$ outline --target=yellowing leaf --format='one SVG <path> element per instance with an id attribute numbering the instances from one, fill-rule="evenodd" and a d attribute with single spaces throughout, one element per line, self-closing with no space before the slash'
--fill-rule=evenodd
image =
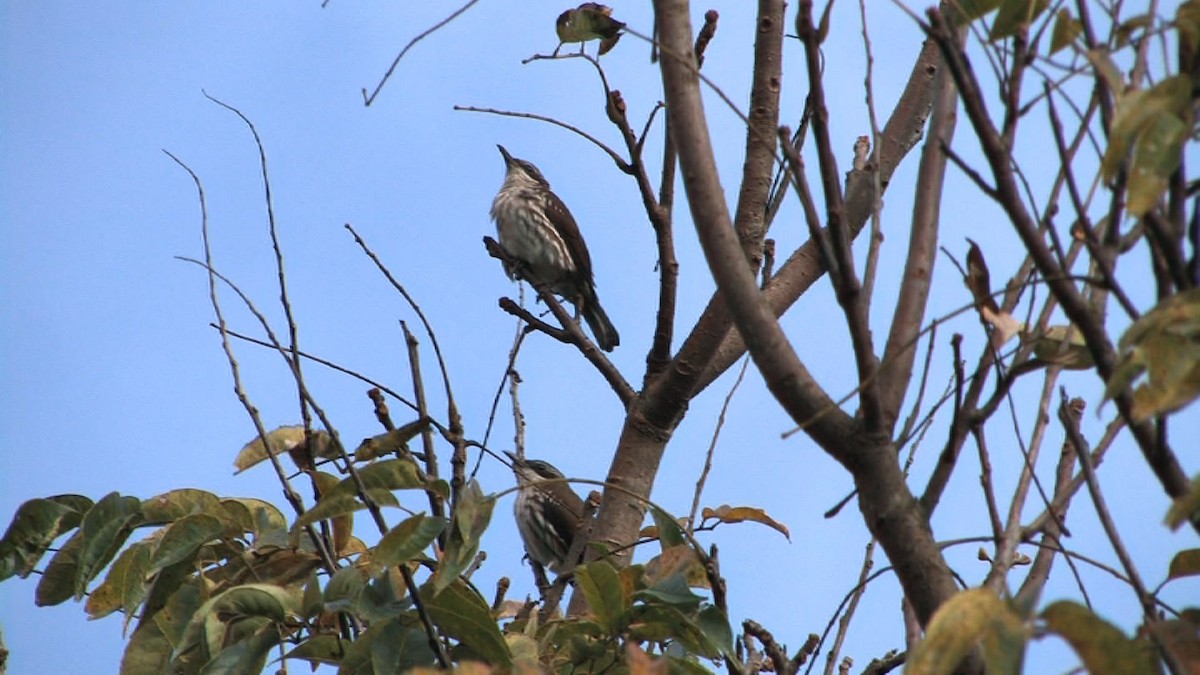
<path id="1" fill-rule="evenodd" d="M 1129 180 L 1129 210 L 1132 215 L 1140 216 L 1154 206 L 1166 185 L 1166 179 L 1178 166 L 1191 124 L 1191 83 L 1188 75 L 1178 75 L 1163 80 L 1150 89 L 1132 92 L 1119 98 L 1109 142 L 1102 163 L 1102 171 L 1106 181 L 1112 180 L 1132 149 L 1136 149 L 1133 155 Z"/>
<path id="2" fill-rule="evenodd" d="M 1082 32 L 1082 23 L 1073 18 L 1068 10 L 1064 8 L 1059 10 L 1052 33 L 1050 48 L 1050 54 L 1054 54 L 1073 43 Z"/>
<path id="3" fill-rule="evenodd" d="M 646 586 L 654 586 L 674 575 L 682 575 L 689 587 L 702 588 L 708 588 L 709 584 L 705 570 L 696 553 L 689 545 L 681 544 L 665 548 L 661 554 L 651 559 L 645 566 L 645 570 L 641 582 Z"/>
<path id="4" fill-rule="evenodd" d="M 1188 492 L 1175 500 L 1169 509 L 1166 520 L 1169 527 L 1173 530 L 1177 529 L 1183 523 L 1190 520 L 1200 520 L 1200 475 L 1196 475 L 1191 482 Z"/>
<path id="5" fill-rule="evenodd" d="M 390 454 L 398 453 L 405 447 L 407 443 L 429 425 L 428 417 L 411 422 L 391 431 L 364 440 L 355 451 L 355 461 L 361 462 Z"/>
<path id="6" fill-rule="evenodd" d="M 912 651 L 905 670 L 906 675 L 939 675 L 951 673 L 976 646 L 980 646 L 988 674 L 1019 674 L 1028 631 L 1020 617 L 990 589 L 978 588 L 963 591 L 953 596 L 938 609 L 928 627 L 925 639 Z"/>
<path id="7" fill-rule="evenodd" d="M 1072 326 L 1049 326 L 1036 340 L 1034 347 L 1034 354 L 1043 361 L 1060 366 L 1068 370 L 1084 370 L 1093 367 L 1094 361 L 1080 332 Z"/>
<path id="8" fill-rule="evenodd" d="M 1200 395 L 1200 289 L 1192 289 L 1166 299 L 1132 325 L 1119 341 L 1120 355 L 1106 389 L 1105 400 L 1115 397 L 1146 374 L 1146 381 L 1134 390 L 1132 416 L 1136 422 L 1178 410 Z"/>
<path id="9" fill-rule="evenodd" d="M 790 541 L 790 531 L 785 525 L 773 519 L 761 508 L 741 506 L 737 507 L 723 505 L 715 509 L 705 507 L 702 511 L 702 520 L 715 519 L 723 523 L 734 523 L 746 521 L 758 522 L 774 529 L 782 534 Z"/>
<path id="10" fill-rule="evenodd" d="M 1122 675 L 1130 673 L 1160 673 L 1152 645 L 1147 640 L 1130 640 L 1118 629 L 1081 605 L 1061 600 L 1051 605 L 1042 614 L 1049 630 L 1065 638 L 1080 657 L 1086 670 L 1094 675 Z"/>
<path id="11" fill-rule="evenodd" d="M 306 457 L 308 453 L 305 444 L 305 432 L 303 426 L 296 425 L 280 427 L 267 433 L 267 437 L 272 453 L 276 455 L 289 454 L 298 467 L 304 467 L 303 460 L 297 462 L 297 457 Z M 264 446 L 261 438 L 255 438 L 244 446 L 235 459 L 235 473 L 241 472 L 268 458 L 267 446 Z M 323 431 L 313 429 L 311 455 L 316 458 L 327 458 L 336 454 L 332 437 Z"/>

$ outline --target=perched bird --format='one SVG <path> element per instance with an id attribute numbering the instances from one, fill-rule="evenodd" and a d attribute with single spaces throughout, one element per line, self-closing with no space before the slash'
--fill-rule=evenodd
<path id="1" fill-rule="evenodd" d="M 552 464 L 539 460 L 527 460 L 507 451 L 519 488 L 514 507 L 514 512 L 519 532 L 530 560 L 558 574 L 567 569 L 567 556 L 584 512 L 584 503 L 565 481 L 537 484 L 548 479 L 560 479 L 564 477 Z"/>
<path id="2" fill-rule="evenodd" d="M 589 252 L 576 222 L 564 203 L 550 188 L 549 184 L 538 169 L 530 162 L 515 158 L 502 146 L 497 145 L 507 166 L 505 180 L 492 204 L 491 215 L 496 224 L 500 244 L 509 255 L 520 263 L 519 269 L 505 269 L 511 279 L 528 273 L 548 286 L 557 294 L 571 301 L 590 327 L 600 348 L 609 352 L 619 344 L 619 334 L 600 305 L 596 293 Z"/>
<path id="3" fill-rule="evenodd" d="M 610 7 L 595 2 L 584 2 L 574 9 L 564 11 L 556 20 L 556 32 L 560 41 L 554 52 L 556 56 L 564 43 L 581 42 L 580 53 L 583 53 L 584 43 L 594 39 L 600 39 L 599 55 L 603 55 L 612 49 L 620 39 L 621 31 L 626 24 L 611 17 L 612 11 Z"/>

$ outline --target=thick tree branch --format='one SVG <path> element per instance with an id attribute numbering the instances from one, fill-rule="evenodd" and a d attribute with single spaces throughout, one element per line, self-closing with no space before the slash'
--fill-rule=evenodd
<path id="1" fill-rule="evenodd" d="M 950 144 L 954 134 L 957 115 L 957 90 L 950 75 L 940 68 L 936 80 L 933 110 L 918 170 L 907 260 L 885 349 L 879 387 L 886 430 L 893 430 L 910 383 L 917 345 L 931 287 L 937 248 L 941 200 L 944 185 L 946 157 L 941 148 Z"/>

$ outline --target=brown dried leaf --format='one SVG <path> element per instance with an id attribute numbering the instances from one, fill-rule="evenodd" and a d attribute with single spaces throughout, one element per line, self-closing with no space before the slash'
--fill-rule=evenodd
<path id="1" fill-rule="evenodd" d="M 736 523 L 746 521 L 758 522 L 774 529 L 782 534 L 790 541 L 790 531 L 785 525 L 773 519 L 761 508 L 743 506 L 735 507 L 727 505 L 723 505 L 714 509 L 705 507 L 702 511 L 702 520 L 714 519 L 724 523 Z"/>

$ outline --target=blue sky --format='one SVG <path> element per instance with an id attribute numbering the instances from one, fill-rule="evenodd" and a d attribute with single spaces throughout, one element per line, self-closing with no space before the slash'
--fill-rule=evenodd
<path id="1" fill-rule="evenodd" d="M 655 317 L 654 241 L 634 185 L 593 146 L 564 130 L 534 121 L 452 110 L 453 105 L 473 105 L 556 116 L 618 146 L 592 68 L 579 59 L 521 65 L 521 59 L 553 49 L 557 3 L 482 3 L 410 51 L 372 108 L 363 107 L 360 88 L 373 88 L 402 45 L 449 11 L 433 3 L 367 4 L 333 1 L 323 10 L 318 3 L 8 3 L 2 11 L 0 170 L 0 518 L 30 498 L 71 492 L 98 498 L 113 490 L 145 498 L 181 486 L 284 502 L 265 467 L 232 476 L 232 459 L 255 431 L 237 401 L 212 319 L 204 273 L 174 256 L 201 257 L 199 208 L 193 183 L 161 150 L 176 154 L 201 176 L 207 194 L 215 261 L 283 329 L 256 150 L 242 121 L 204 98 L 202 90 L 243 110 L 264 140 L 301 347 L 405 391 L 409 389 L 401 320 L 418 329 L 417 320 L 342 228 L 351 222 L 423 306 L 443 345 L 469 436 L 481 437 L 515 328 L 495 300 L 517 292 L 480 243 L 493 229 L 486 213 L 504 170 L 495 143 L 538 165 L 578 218 L 591 250 L 601 300 L 623 336 L 613 360 L 633 383 L 639 383 Z M 852 485 L 843 470 L 802 437 L 779 439 L 791 426 L 752 369 L 730 410 L 703 503 L 759 505 L 792 528 L 791 542 L 759 525 L 724 527 L 703 539 L 720 544 L 734 624 L 754 617 L 794 649 L 825 623 L 855 578 L 867 536 L 854 507 L 832 521 L 821 517 Z M 529 456 L 549 459 L 571 476 L 604 478 L 620 426 L 620 405 L 599 376 L 568 348 L 535 335 L 519 362 Z M 34 608 L 32 580 L 0 583 L 0 615 L 13 673 L 115 671 L 124 645 L 118 617 L 88 623 L 79 605 Z M 1195 544 L 1193 534 L 1167 534 L 1159 524 L 1167 504 L 1132 444 L 1121 440 L 1102 473 L 1129 545 L 1151 584 L 1161 579 L 1172 551 Z M 868 133 L 857 6 L 839 2 L 826 57 L 835 144 L 847 169 L 853 138 Z M 854 373 L 840 312 L 824 279 L 783 320 L 802 357 L 831 392 L 849 391 Z M 653 498 L 669 509 L 686 514 L 722 399 L 733 381 L 728 374 L 695 402 L 668 451 Z M 955 174 L 947 196 L 942 243 L 962 257 L 968 235 L 988 250 L 994 281 L 1011 275 L 1020 243 L 999 212 Z M 890 3 L 871 3 L 876 95 L 885 116 L 903 83 L 922 36 Z M 743 106 L 754 26 L 743 3 L 715 2 L 723 16 L 704 71 Z M 236 344 L 246 388 L 269 427 L 297 422 L 294 388 L 278 358 L 254 346 Z M 847 650 L 860 666 L 902 643 L 896 583 L 886 576 L 864 602 Z M 307 381 L 346 439 L 379 433 L 363 384 L 309 365 Z M 629 36 L 603 61 L 611 84 L 623 92 L 637 127 L 662 95 L 644 44 Z M 975 453 L 968 451 L 934 526 L 939 540 L 983 534 Z M 713 289 L 680 196 L 677 218 L 681 282 L 677 335 L 684 336 Z M 910 196 L 895 188 L 888 193 L 875 332 L 881 337 L 902 263 Z M 501 574 L 514 576 L 513 598 L 532 591 L 506 501 L 484 543 L 490 557 L 476 579 L 487 593 Z M 708 111 L 726 189 L 734 195 L 744 141 L 737 117 L 710 95 Z M 1137 610 L 1131 592 L 1084 568 L 1096 608 L 1130 630 Z M 967 315 L 941 329 L 933 390 L 946 382 L 949 333 L 962 331 L 971 363 L 982 342 L 977 320 Z M 1076 548 L 1115 565 L 1084 498 L 1071 513 Z M 798 117 L 805 92 L 799 50 L 792 42 L 785 67 L 785 120 Z M 970 299 L 943 258 L 930 314 L 947 313 Z M 1084 372 L 1063 377 L 1072 393 L 1090 397 L 1084 432 L 1098 438 L 1096 377 Z M 784 253 L 808 237 L 791 202 L 772 232 Z M 1009 486 L 1021 466 L 1016 447 L 993 446 L 996 479 Z M 971 582 L 986 573 L 971 545 L 952 550 L 951 563 Z M 488 492 L 511 486 L 508 470 L 488 459 L 479 477 Z M 232 328 L 258 333 L 251 317 L 225 291 L 222 296 Z M 942 436 L 934 431 L 914 470 L 921 487 Z M 617 7 L 619 17 L 648 34 L 648 7 Z M 502 408 L 491 446 L 511 448 L 512 419 Z M 1076 594 L 1061 567 L 1049 598 Z M 898 188 L 911 182 L 915 154 L 892 182 Z M 662 127 L 656 125 L 647 153 L 657 165 Z M 1144 302 L 1152 290 L 1133 275 L 1132 293 Z M 958 136 L 966 154 L 976 149 L 963 128 Z M 1018 404 L 1037 395 L 1033 387 L 1018 390 Z M 1018 410 L 1027 435 L 1034 411 Z M 1061 649 L 1041 647 L 1044 658 L 1062 658 Z M 436 372 L 426 339 L 426 375 Z"/>

